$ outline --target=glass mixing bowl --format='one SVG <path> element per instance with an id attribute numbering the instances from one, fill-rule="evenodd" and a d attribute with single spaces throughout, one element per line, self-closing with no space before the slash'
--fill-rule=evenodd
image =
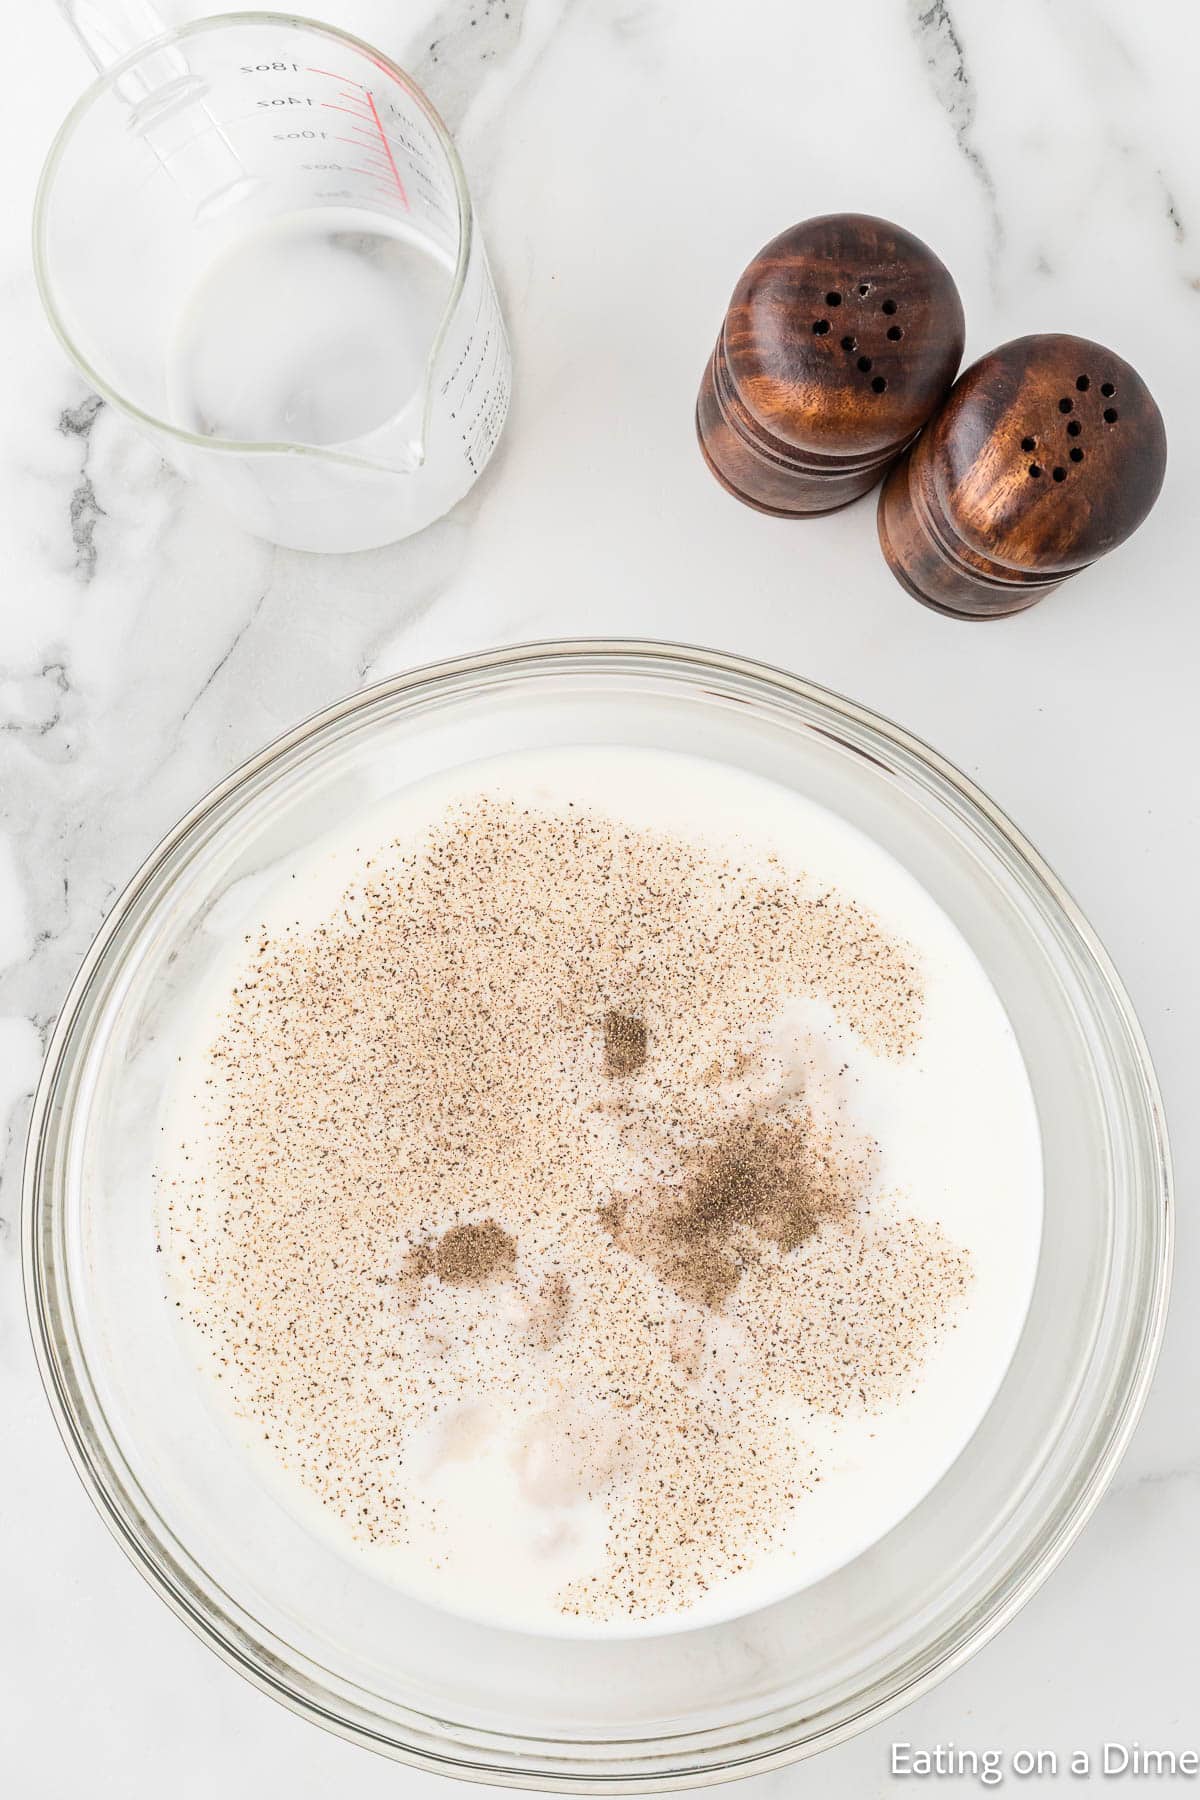
<path id="1" fill-rule="evenodd" d="M 500 650 L 400 676 L 335 705 L 262 752 L 213 791 L 164 841 L 114 906 L 67 999 L 35 1102 L 27 1164 L 24 1247 L 29 1305 L 44 1381 L 67 1443 L 92 1497 L 134 1562 L 198 1635 L 265 1690 L 313 1721 L 403 1760 L 478 1780 L 598 1793 L 702 1784 L 809 1755 L 881 1719 L 956 1667 L 1014 1614 L 1062 1556 L 1110 1480 L 1145 1395 L 1164 1321 L 1170 1254 L 1169 1166 L 1161 1107 L 1143 1039 L 1122 988 L 1090 928 L 1034 851 L 982 794 L 928 748 L 866 710 L 786 674 L 711 652 L 640 643 L 577 642 Z M 151 1182 L 166 1069 L 246 896 L 278 863 L 415 779 L 491 753 L 583 743 L 653 746 L 711 757 L 788 784 L 858 825 L 907 866 L 957 924 L 994 982 L 1016 1030 L 1036 1097 L 1045 1159 L 1045 1228 L 1029 1317 L 1003 1385 L 967 1449 L 915 1510 L 864 1555 L 803 1592 L 743 1619 L 678 1635 L 625 1642 L 549 1640 L 470 1623 L 407 1598 L 309 1535 L 244 1467 L 187 1355 L 155 1266 Z"/>

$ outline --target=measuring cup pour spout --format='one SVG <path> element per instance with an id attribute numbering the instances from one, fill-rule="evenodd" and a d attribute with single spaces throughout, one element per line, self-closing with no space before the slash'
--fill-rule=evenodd
<path id="1" fill-rule="evenodd" d="M 510 367 L 507 340 L 459 157 L 436 111 L 410 78 L 383 54 L 349 35 L 312 21 L 264 12 L 221 15 L 165 31 L 148 0 L 58 0 L 101 74 L 60 128 L 39 184 L 34 227 L 35 270 L 50 323 L 91 384 L 151 437 L 178 469 L 217 496 L 246 528 L 283 546 L 333 551 L 374 547 L 406 536 L 438 518 L 466 493 L 490 457 L 507 413 Z"/>

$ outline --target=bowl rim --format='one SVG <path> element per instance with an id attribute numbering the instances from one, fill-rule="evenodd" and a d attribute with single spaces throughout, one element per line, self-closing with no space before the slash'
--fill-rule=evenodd
<path id="1" fill-rule="evenodd" d="M 1129 996 L 1107 952 L 1069 892 L 1030 841 L 973 781 L 922 739 L 869 707 L 770 663 L 705 647 L 653 639 L 590 637 L 523 641 L 424 663 L 340 697 L 264 745 L 208 790 L 157 843 L 115 898 L 69 987 L 48 1044 L 31 1111 L 25 1150 L 22 1196 L 22 1263 L 26 1309 L 40 1377 L 58 1430 L 85 1490 L 118 1543 L 153 1589 L 206 1645 L 274 1700 L 337 1735 L 420 1769 L 494 1785 L 603 1794 L 678 1790 L 763 1773 L 832 1747 L 903 1709 L 967 1661 L 1018 1613 L 1066 1554 L 1102 1498 L 1133 1433 L 1150 1387 L 1165 1328 L 1174 1252 L 1173 1180 L 1163 1104 L 1149 1050 Z M 591 1744 L 551 1740 L 555 1755 L 522 1749 L 532 1740 L 490 1736 L 505 1760 L 485 1761 L 466 1751 L 456 1755 L 383 1729 L 343 1694 L 314 1700 L 298 1667 L 286 1672 L 230 1618 L 222 1617 L 147 1527 L 134 1496 L 124 1492 L 102 1452 L 71 1364 L 78 1347 L 59 1341 L 41 1244 L 48 1208 L 41 1175 L 51 1116 L 80 1015 L 111 947 L 144 892 L 176 849 L 217 807 L 304 742 L 362 709 L 461 677 L 508 670 L 529 673 L 633 658 L 647 666 L 747 678 L 873 733 L 939 779 L 957 800 L 976 812 L 1056 906 L 1104 988 L 1126 1039 L 1144 1106 L 1153 1170 L 1157 1255 L 1136 1358 L 1110 1417 L 1107 1435 L 1050 1536 L 990 1603 L 914 1675 L 897 1667 L 889 1692 L 868 1698 L 850 1714 L 805 1735 L 798 1720 L 788 1736 L 770 1712 L 746 1723 L 747 1736 L 698 1765 L 671 1768 L 660 1752 L 648 1759 L 649 1740 L 606 1740 L 611 1766 L 572 1758 Z"/>

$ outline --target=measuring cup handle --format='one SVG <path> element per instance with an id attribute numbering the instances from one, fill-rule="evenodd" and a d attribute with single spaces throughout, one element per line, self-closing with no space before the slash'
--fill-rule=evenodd
<path id="1" fill-rule="evenodd" d="M 129 55 L 151 41 L 167 34 L 169 28 L 149 0 L 56 0 L 59 8 L 69 26 L 78 38 L 96 69 L 102 74 Z"/>

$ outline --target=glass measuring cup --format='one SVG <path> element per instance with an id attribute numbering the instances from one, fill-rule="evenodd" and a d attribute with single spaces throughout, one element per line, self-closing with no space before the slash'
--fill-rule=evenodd
<path id="1" fill-rule="evenodd" d="M 38 190 L 34 235 L 36 278 L 51 325 L 87 379 L 156 441 L 169 461 L 217 497 L 244 527 L 280 545 L 325 552 L 370 548 L 403 538 L 438 518 L 465 494 L 489 459 L 505 419 L 511 379 L 507 337 L 458 155 L 433 106 L 396 64 L 360 40 L 318 22 L 264 12 L 197 20 L 113 59 L 113 38 L 141 30 L 153 13 L 131 0 L 128 6 L 63 6 L 104 72 L 68 115 L 51 148 Z"/>

